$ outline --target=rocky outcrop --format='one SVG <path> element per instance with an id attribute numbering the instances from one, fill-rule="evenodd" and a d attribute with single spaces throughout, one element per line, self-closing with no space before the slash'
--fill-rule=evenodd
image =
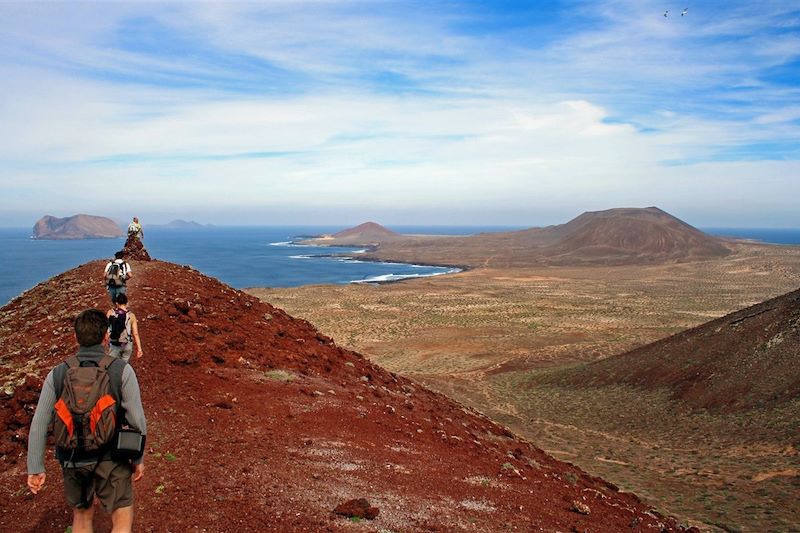
<path id="1" fill-rule="evenodd" d="M 151 261 L 151 257 L 145 248 L 142 241 L 133 235 L 129 235 L 123 248 L 124 256 L 125 260 Z"/>
<path id="2" fill-rule="evenodd" d="M 124 236 L 123 230 L 111 219 L 104 217 L 81 214 L 70 217 L 58 218 L 47 215 L 38 220 L 33 229 L 33 238 L 40 239 L 71 240 L 80 239 L 116 238 Z"/>

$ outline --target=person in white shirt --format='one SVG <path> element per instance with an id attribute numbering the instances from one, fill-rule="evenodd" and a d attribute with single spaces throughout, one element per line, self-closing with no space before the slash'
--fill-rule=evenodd
<path id="1" fill-rule="evenodd" d="M 119 294 L 127 294 L 126 281 L 130 279 L 132 270 L 130 266 L 124 259 L 124 251 L 118 251 L 115 255 L 115 259 L 107 263 L 105 267 L 104 274 L 107 289 L 113 306 L 116 302 L 116 296 Z"/>
<path id="2" fill-rule="evenodd" d="M 138 217 L 133 217 L 133 221 L 129 224 L 128 229 L 128 239 L 134 237 L 141 241 L 143 238 L 143 228 L 139 222 Z"/>

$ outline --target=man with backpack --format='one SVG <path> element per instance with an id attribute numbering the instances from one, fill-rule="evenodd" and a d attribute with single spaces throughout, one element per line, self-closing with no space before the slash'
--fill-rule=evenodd
<path id="1" fill-rule="evenodd" d="M 52 369 L 46 377 L 29 432 L 27 464 L 28 472 L 27 484 L 34 496 L 42 490 L 46 479 L 44 460 L 47 429 L 52 420 L 57 457 L 62 467 L 65 497 L 73 512 L 72 533 L 91 532 L 95 497 L 112 519 L 114 532 L 130 532 L 133 524 L 133 493 L 131 480 L 138 481 L 145 475 L 142 454 L 146 424 L 137 377 L 132 367 L 123 361 L 106 355 L 103 345 L 108 335 L 108 322 L 104 313 L 96 309 L 89 309 L 79 314 L 74 323 L 76 339 L 80 345 L 77 354 Z M 121 435 L 132 433 L 139 437 L 137 450 L 121 459 L 118 442 Z M 120 429 L 126 422 L 134 431 Z"/>
<path id="2" fill-rule="evenodd" d="M 115 259 L 106 264 L 104 272 L 104 277 L 111 301 L 114 306 L 117 294 L 126 294 L 126 281 L 130 279 L 132 270 L 130 266 L 124 259 L 124 251 L 119 251 L 115 253 Z"/>
<path id="3" fill-rule="evenodd" d="M 143 354 L 141 342 L 139 337 L 138 322 L 135 314 L 127 309 L 128 298 L 125 293 L 121 293 L 116 296 L 116 300 L 114 308 L 108 311 L 106 315 L 109 321 L 109 355 L 120 358 L 128 362 L 132 354 L 134 341 L 137 349 L 136 357 L 141 358 Z"/>
<path id="4" fill-rule="evenodd" d="M 129 224 L 128 229 L 128 239 L 135 238 L 141 241 L 143 238 L 143 230 L 141 225 L 137 217 L 133 217 L 133 221 Z"/>

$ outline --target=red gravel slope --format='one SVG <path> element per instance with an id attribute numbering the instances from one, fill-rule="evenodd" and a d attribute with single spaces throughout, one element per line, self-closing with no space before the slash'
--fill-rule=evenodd
<path id="1" fill-rule="evenodd" d="M 478 414 L 407 379 L 396 376 L 339 347 L 307 323 L 187 267 L 156 261 L 133 262 L 134 272 L 129 288 L 132 309 L 139 317 L 145 357 L 132 361 L 140 380 L 149 427 L 145 478 L 136 485 L 136 531 L 564 531 L 680 531 L 674 520 L 657 516 L 636 498 L 551 457 Z M 50 368 L 75 350 L 70 321 L 80 310 L 94 306 L 106 309 L 108 298 L 101 284 L 103 261 L 80 266 L 30 290 L 0 309 L 0 380 L 7 389 L 0 402 L 0 531 L 63 532 L 71 520 L 63 502 L 60 471 L 49 450 L 47 489 L 34 498 L 25 490 L 25 441 L 40 382 Z M 376 519 L 356 523 L 331 512 L 338 504 L 361 496 L 380 511 Z M 109 519 L 98 514 L 100 531 L 108 530 Z"/>

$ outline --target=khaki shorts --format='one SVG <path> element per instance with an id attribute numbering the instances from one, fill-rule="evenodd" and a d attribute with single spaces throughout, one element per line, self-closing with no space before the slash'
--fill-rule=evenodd
<path id="1" fill-rule="evenodd" d="M 64 476 L 64 487 L 66 499 L 69 506 L 75 508 L 86 508 L 92 505 L 94 496 L 98 498 L 106 512 L 111 512 L 116 509 L 133 505 L 133 494 L 131 477 L 132 471 L 130 464 L 114 462 L 107 460 L 94 465 L 88 465 L 75 468 L 62 468 Z"/>
<path id="2" fill-rule="evenodd" d="M 127 362 L 129 361 L 133 350 L 133 343 L 128 343 L 118 346 L 112 345 L 114 344 L 109 345 L 109 349 L 108 354 L 113 357 L 121 358 Z"/>

